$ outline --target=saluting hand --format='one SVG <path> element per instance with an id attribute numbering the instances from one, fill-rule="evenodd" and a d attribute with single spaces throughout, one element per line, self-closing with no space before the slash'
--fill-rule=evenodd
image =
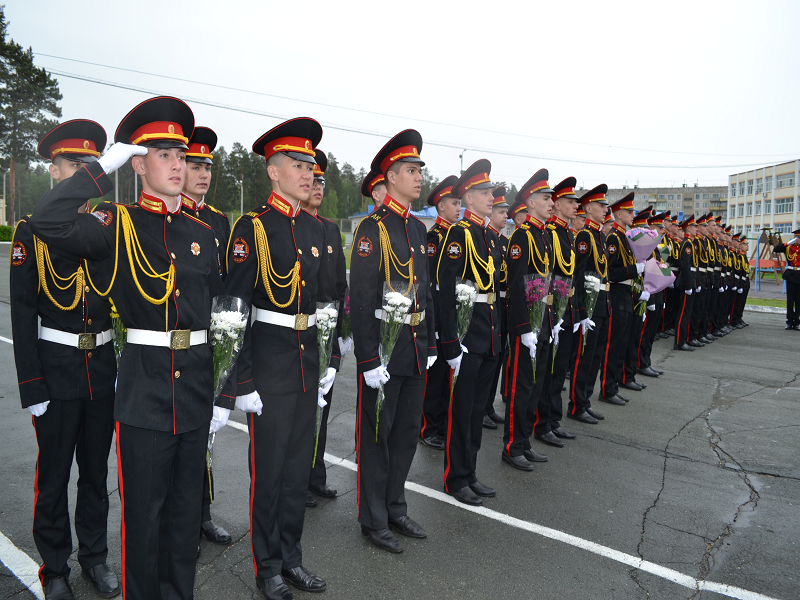
<path id="1" fill-rule="evenodd" d="M 121 143 L 118 142 L 111 146 L 101 158 L 97 161 L 108 176 L 117 170 L 135 155 L 146 155 L 149 150 L 145 147 Z"/>

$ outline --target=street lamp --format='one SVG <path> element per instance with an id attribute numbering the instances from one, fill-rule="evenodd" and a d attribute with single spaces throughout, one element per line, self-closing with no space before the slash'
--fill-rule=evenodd
<path id="1" fill-rule="evenodd" d="M 3 204 L 2 208 L 3 208 L 2 214 L 0 214 L 0 219 L 4 224 L 6 221 L 6 176 L 10 169 L 6 169 L 3 174 Z"/>

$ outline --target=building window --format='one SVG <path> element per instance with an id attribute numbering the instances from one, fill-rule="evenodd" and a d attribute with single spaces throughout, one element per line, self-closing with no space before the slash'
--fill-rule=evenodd
<path id="1" fill-rule="evenodd" d="M 712 193 L 712 197 L 713 199 L 717 199 L 719 198 L 719 194 L 718 193 L 714 193 L 713 195 Z"/>
<path id="2" fill-rule="evenodd" d="M 755 205 L 755 213 L 756 215 L 760 215 L 761 213 L 761 202 L 756 202 Z"/>
<path id="3" fill-rule="evenodd" d="M 788 187 L 794 187 L 794 173 L 789 173 L 787 174 L 777 176 L 776 189 L 780 189 Z"/>
<path id="4" fill-rule="evenodd" d="M 700 202 L 696 202 L 695 204 L 695 208 L 698 209 L 700 208 Z"/>
<path id="5" fill-rule="evenodd" d="M 765 192 L 771 192 L 772 190 L 772 177 L 770 176 L 765 178 Z"/>
<path id="6" fill-rule="evenodd" d="M 778 232 L 783 233 L 788 233 L 792 231 L 792 224 L 790 223 L 783 223 L 781 224 L 776 224 L 774 229 Z"/>
<path id="7" fill-rule="evenodd" d="M 738 195 L 740 196 L 744 196 L 745 194 L 745 182 L 739 182 L 738 187 L 739 191 Z"/>
<path id="8" fill-rule="evenodd" d="M 747 183 L 747 194 L 749 195 L 753 194 L 753 180 L 748 180 Z"/>
<path id="9" fill-rule="evenodd" d="M 665 199 L 665 195 L 664 194 L 660 194 L 659 196 L 658 194 L 658 198 L 659 200 L 663 200 Z"/>
<path id="10" fill-rule="evenodd" d="M 677 199 L 680 200 L 682 199 L 682 195 L 681 194 L 677 194 Z"/>
<path id="11" fill-rule="evenodd" d="M 794 212 L 794 200 L 793 196 L 788 198 L 782 198 L 776 199 L 775 210 L 775 214 L 785 214 Z"/>
<path id="12" fill-rule="evenodd" d="M 758 177 L 755 181 L 755 193 L 762 193 L 763 191 L 763 179 Z"/>
<path id="13" fill-rule="evenodd" d="M 764 214 L 766 215 L 771 214 L 771 200 L 764 200 Z"/>
<path id="14" fill-rule="evenodd" d="M 673 200 L 674 199 L 674 195 L 670 194 L 667 199 L 669 200 Z"/>
<path id="15" fill-rule="evenodd" d="M 709 203 L 708 202 L 704 202 L 703 205 L 704 208 L 708 208 L 709 207 Z"/>
<path id="16" fill-rule="evenodd" d="M 730 196 L 732 197 L 736 197 L 736 183 L 731 183 L 730 186 Z"/>
<path id="17" fill-rule="evenodd" d="M 746 207 L 746 216 L 751 216 L 752 214 L 752 203 L 747 203 Z"/>
<path id="18" fill-rule="evenodd" d="M 744 215 L 744 206 L 743 204 L 738 206 L 738 217 L 743 217 Z"/>
<path id="19" fill-rule="evenodd" d="M 695 199 L 700 199 L 700 195 L 699 194 L 695 194 Z"/>

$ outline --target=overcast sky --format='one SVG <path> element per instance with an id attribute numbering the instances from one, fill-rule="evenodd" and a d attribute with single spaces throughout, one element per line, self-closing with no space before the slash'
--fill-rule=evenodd
<path id="1" fill-rule="evenodd" d="M 62 95 L 63 120 L 86 117 L 102 123 L 111 138 L 121 118 L 138 103 L 157 93 L 183 97 L 194 110 L 197 124 L 214 128 L 226 149 L 236 140 L 250 148 L 254 140 L 285 118 L 310 115 L 326 128 L 319 148 L 359 168 L 366 167 L 388 137 L 408 127 L 420 130 L 425 144 L 421 153 L 436 178 L 459 172 L 464 147 L 464 168 L 482 156 L 492 161 L 492 178 L 522 185 L 538 168 L 549 168 L 551 184 L 571 175 L 587 188 L 602 182 L 611 185 L 726 185 L 728 175 L 758 166 L 800 158 L 800 120 L 797 109 L 800 94 L 800 3 L 794 0 L 629 2 L 446 1 L 406 2 L 175 1 L 161 0 L 56 2 L 52 1 L 5 0 L 11 38 L 34 51 L 37 64 L 50 70 L 145 90 L 133 91 L 57 75 Z M 271 115 L 255 114 L 198 104 L 195 100 Z"/>

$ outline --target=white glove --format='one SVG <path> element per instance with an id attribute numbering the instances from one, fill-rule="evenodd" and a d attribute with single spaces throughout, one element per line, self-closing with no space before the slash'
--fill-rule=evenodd
<path id="1" fill-rule="evenodd" d="M 364 372 L 365 383 L 373 389 L 378 389 L 381 384 L 385 384 L 391 378 L 386 368 L 381 365 L 374 369 Z"/>
<path id="2" fill-rule="evenodd" d="M 460 367 L 464 354 L 463 352 L 453 359 L 448 359 L 447 362 L 450 367 L 453 371 L 453 377 L 457 377 L 459 373 Z"/>
<path id="3" fill-rule="evenodd" d="M 674 288 L 674 280 L 673 283 L 672 282 L 669 286 L 670 289 Z"/>
<path id="4" fill-rule="evenodd" d="M 352 350 L 352 336 L 345 339 L 339 337 L 338 340 L 340 351 L 340 357 L 343 358 Z"/>
<path id="5" fill-rule="evenodd" d="M 647 308 L 648 311 L 655 311 L 656 307 L 656 305 L 648 305 Z"/>
<path id="6" fill-rule="evenodd" d="M 435 337 L 438 341 L 439 338 L 439 334 L 437 330 L 435 333 Z"/>
<path id="7" fill-rule="evenodd" d="M 725 291 L 725 287 L 724 286 L 719 288 L 719 292 L 722 293 Z"/>
<path id="8" fill-rule="evenodd" d="M 336 375 L 336 371 L 333 367 L 328 367 L 325 372 L 325 374 L 319 382 L 318 387 L 323 395 L 327 394 L 330 390 L 334 382 Z"/>
<path id="9" fill-rule="evenodd" d="M 536 351 L 537 337 L 533 332 L 522 335 L 520 339 L 523 345 L 529 348 L 531 358 L 534 359 Z"/>
<path id="10" fill-rule="evenodd" d="M 228 421 L 230 413 L 230 409 L 214 406 L 212 419 L 210 423 L 210 427 L 209 434 L 215 433 L 224 427 Z"/>
<path id="11" fill-rule="evenodd" d="M 646 320 L 647 315 L 646 312 L 642 315 L 642 321 L 645 322 Z"/>
<path id="12" fill-rule="evenodd" d="M 739 294 L 743 293 L 744 289 L 743 288 L 739 288 L 738 291 Z"/>
<path id="13" fill-rule="evenodd" d="M 696 290 L 698 293 L 702 290 L 702 286 L 698 286 L 696 289 Z"/>
<path id="14" fill-rule="evenodd" d="M 552 334 L 552 335 L 553 342 L 557 347 L 559 338 L 559 333 L 563 330 L 561 326 L 563 322 L 563 318 L 562 320 L 561 318 L 554 328 Z"/>
<path id="15" fill-rule="evenodd" d="M 642 291 L 640 296 L 639 299 L 641 301 L 645 301 L 649 300 L 650 296 L 650 294 L 648 291 L 644 290 L 645 291 Z"/>
<path id="16" fill-rule="evenodd" d="M 427 365 L 426 369 L 430 369 L 436 361 L 437 360 L 437 356 L 428 356 L 427 361 Z"/>
<path id="17" fill-rule="evenodd" d="M 582 332 L 584 336 L 588 333 L 586 332 L 593 330 L 595 326 L 595 323 L 589 318 L 588 318 L 581 321 L 581 324 L 583 328 L 583 332 Z"/>
<path id="18" fill-rule="evenodd" d="M 318 407 L 320 408 L 324 408 L 328 404 L 326 400 L 324 399 L 324 395 L 321 390 L 318 389 Z"/>
<path id="19" fill-rule="evenodd" d="M 50 401 L 46 401 L 44 402 L 29 406 L 28 409 L 34 417 L 39 417 L 43 415 L 46 411 Z"/>
<path id="20" fill-rule="evenodd" d="M 636 263 L 637 274 L 642 274 L 644 270 L 645 264 L 645 262 L 638 262 L 640 263 Z"/>
<path id="21" fill-rule="evenodd" d="M 694 290 L 688 289 L 685 290 L 686 295 L 692 295 L 693 291 Z"/>
<path id="22" fill-rule="evenodd" d="M 254 390 L 254 392 L 241 396 L 237 396 L 235 403 L 235 407 L 244 412 L 255 412 L 260 416 L 262 413 L 263 405 L 258 392 Z"/>
<path id="23" fill-rule="evenodd" d="M 581 326 L 581 322 L 579 322 L 573 325 L 573 334 L 577 332 L 578 328 Z"/>
<path id="24" fill-rule="evenodd" d="M 136 155 L 145 155 L 149 152 L 147 147 L 133 145 L 121 143 L 114 143 L 98 161 L 105 173 L 109 175 L 115 172 L 131 158 Z"/>

